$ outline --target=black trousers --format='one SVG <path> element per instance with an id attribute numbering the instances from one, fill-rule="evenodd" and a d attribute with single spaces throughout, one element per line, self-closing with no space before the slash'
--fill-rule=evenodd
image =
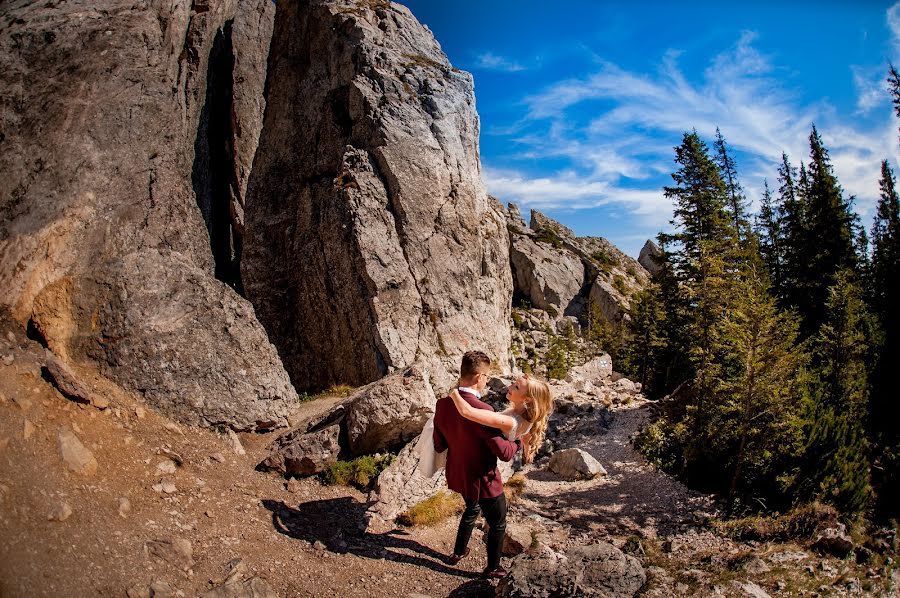
<path id="1" fill-rule="evenodd" d="M 478 516 L 482 512 L 489 527 L 487 537 L 487 551 L 488 559 L 487 570 L 497 569 L 500 565 L 500 556 L 506 529 L 507 502 L 504 493 L 496 497 L 477 500 L 466 500 L 466 508 L 461 517 L 455 544 L 454 553 L 458 555 L 463 554 L 467 547 Z"/>

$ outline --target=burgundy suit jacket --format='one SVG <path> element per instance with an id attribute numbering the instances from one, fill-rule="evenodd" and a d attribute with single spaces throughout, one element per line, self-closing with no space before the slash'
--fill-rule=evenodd
<path id="1" fill-rule="evenodd" d="M 447 448 L 446 478 L 449 489 L 461 494 L 468 501 L 497 497 L 503 490 L 502 480 L 497 466 L 497 457 L 507 462 L 512 459 L 520 445 L 519 441 L 511 442 L 504 438 L 501 431 L 467 420 L 460 415 L 450 397 L 444 397 L 437 402 L 434 423 L 433 441 L 436 451 L 441 452 Z M 473 407 L 494 411 L 491 407 L 468 392 L 461 392 L 461 396 Z"/>

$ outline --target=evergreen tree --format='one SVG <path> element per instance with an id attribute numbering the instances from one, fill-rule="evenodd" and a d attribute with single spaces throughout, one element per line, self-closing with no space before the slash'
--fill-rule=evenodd
<path id="1" fill-rule="evenodd" d="M 877 476 L 875 480 L 879 494 L 879 511 L 886 517 L 900 517 L 900 434 L 897 423 L 900 419 L 900 404 L 897 395 L 894 369 L 900 361 L 900 316 L 896 313 L 900 302 L 900 203 L 892 170 L 886 160 L 882 162 L 881 191 L 872 228 L 872 252 L 869 281 L 872 307 L 881 327 L 882 341 L 873 375 L 869 427 L 878 443 L 875 459 Z M 892 77 L 897 74 L 892 68 Z"/>
<path id="2" fill-rule="evenodd" d="M 780 282 L 776 282 L 774 290 L 782 307 L 786 308 L 798 306 L 804 292 L 802 280 L 805 264 L 803 256 L 807 246 L 807 232 L 805 194 L 802 188 L 806 186 L 805 168 L 801 164 L 802 179 L 797 180 L 796 169 L 790 165 L 787 155 L 783 152 L 781 165 L 778 171 L 782 248 L 783 258 Z"/>
<path id="3" fill-rule="evenodd" d="M 746 504 L 750 499 L 779 498 L 781 504 L 785 504 L 780 478 L 799 454 L 802 447 L 802 421 L 794 398 L 797 391 L 795 381 L 806 358 L 804 352 L 795 346 L 799 321 L 792 315 L 778 310 L 775 299 L 770 295 L 765 273 L 750 267 L 735 296 L 735 300 L 722 324 L 723 349 L 720 359 L 731 364 L 716 390 L 720 398 L 712 426 L 717 430 L 713 443 L 714 457 L 730 474 L 726 512 L 732 514 L 738 501 Z"/>
<path id="4" fill-rule="evenodd" d="M 759 248 L 764 262 L 768 270 L 774 293 L 779 296 L 784 283 L 784 244 L 783 219 L 779 206 L 774 203 L 767 181 L 764 181 L 764 191 L 761 203 L 760 212 L 756 219 L 756 232 L 759 239 Z"/>
<path id="5" fill-rule="evenodd" d="M 630 343 L 624 347 L 621 363 L 622 371 L 628 372 L 631 378 L 641 383 L 643 387 L 643 392 L 649 396 L 656 396 L 656 381 L 651 385 L 651 376 L 662 359 L 663 353 L 667 345 L 666 332 L 666 312 L 662 302 L 659 283 L 652 283 L 648 287 L 639 292 L 633 299 L 629 313 L 630 317 L 628 321 Z"/>
<path id="6" fill-rule="evenodd" d="M 738 178 L 736 163 L 728 149 L 726 141 L 717 126 L 714 145 L 715 155 L 715 161 L 719 169 L 721 177 L 725 185 L 727 197 L 727 210 L 732 222 L 733 228 L 739 240 L 744 240 L 749 234 L 749 221 L 747 217 L 747 210 L 748 202 Z"/>
<path id="7" fill-rule="evenodd" d="M 801 266 L 797 275 L 800 290 L 805 291 L 797 297 L 797 306 L 803 320 L 802 330 L 806 336 L 813 335 L 825 320 L 829 289 L 834 284 L 836 272 L 845 269 L 853 269 L 857 267 L 853 231 L 854 215 L 833 172 L 828 153 L 814 125 L 810 137 L 810 159 L 808 182 L 800 186 L 807 186 L 806 209 L 807 236 L 808 242 L 802 261 L 798 259 L 796 265 Z"/>
<path id="8" fill-rule="evenodd" d="M 717 166 L 710 156 L 706 145 L 694 131 L 684 135 L 682 145 L 676 148 L 676 163 L 679 167 L 672 175 L 675 185 L 664 189 L 665 195 L 676 202 L 672 223 L 677 232 L 672 235 L 661 235 L 662 241 L 673 241 L 674 247 L 667 255 L 674 268 L 676 277 L 688 299 L 691 308 L 689 356 L 693 366 L 693 384 L 697 401 L 696 431 L 704 435 L 708 402 L 720 365 L 715 358 L 717 323 L 723 315 L 729 290 L 727 269 L 736 253 L 736 235 L 727 211 L 727 189 Z"/>
<path id="9" fill-rule="evenodd" d="M 869 345 L 872 339 L 872 325 L 853 272 L 845 269 L 836 274 L 834 283 L 829 289 L 825 307 L 826 318 L 815 338 L 812 363 L 813 373 L 807 409 L 808 440 L 798 488 L 798 497 L 803 500 L 819 499 L 833 504 L 845 513 L 859 513 L 867 506 L 871 496 L 867 447 L 863 426 L 868 406 Z"/>

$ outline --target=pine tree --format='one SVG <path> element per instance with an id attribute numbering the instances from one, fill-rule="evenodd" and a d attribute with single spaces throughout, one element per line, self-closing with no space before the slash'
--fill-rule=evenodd
<path id="1" fill-rule="evenodd" d="M 872 322 L 863 302 L 860 289 L 854 281 L 855 273 L 846 269 L 836 274 L 825 304 L 826 317 L 814 339 L 812 365 L 813 374 L 807 409 L 808 440 L 798 489 L 800 498 L 807 500 L 818 499 L 831 503 L 847 514 L 858 513 L 867 506 L 871 496 L 868 449 L 862 424 L 869 406 L 868 367 L 869 348 L 872 337 Z"/>
<path id="2" fill-rule="evenodd" d="M 826 318 L 825 308 L 830 286 L 834 284 L 836 273 L 844 269 L 853 269 L 857 267 L 853 233 L 854 215 L 833 172 L 828 153 L 814 125 L 810 137 L 810 160 L 808 182 L 800 186 L 806 186 L 807 234 L 808 243 L 801 263 L 798 259 L 799 271 L 797 277 L 800 290 L 805 291 L 797 297 L 797 308 L 803 319 L 802 329 L 806 336 L 813 335 Z"/>
<path id="3" fill-rule="evenodd" d="M 651 382 L 651 378 L 662 358 L 662 354 L 666 347 L 666 314 L 660 294 L 660 287 L 658 283 L 653 283 L 636 295 L 631 304 L 628 323 L 630 343 L 625 346 L 621 360 L 623 371 L 629 373 L 632 379 L 641 382 L 645 395 L 657 397 L 657 389 Z"/>
<path id="4" fill-rule="evenodd" d="M 787 155 L 783 152 L 781 165 L 778 170 L 779 192 L 779 201 L 781 217 L 781 230 L 783 258 L 781 280 L 774 290 L 783 308 L 797 307 L 805 291 L 802 284 L 803 273 L 805 269 L 804 252 L 807 248 L 807 218 L 805 200 L 806 174 L 805 167 L 801 166 L 802 177 L 798 180 L 795 168 L 790 165 Z"/>
<path id="5" fill-rule="evenodd" d="M 872 379 L 872 395 L 869 422 L 869 427 L 878 444 L 875 457 L 879 498 L 879 511 L 886 517 L 900 517 L 900 434 L 897 424 L 900 419 L 900 403 L 897 399 L 895 370 L 900 360 L 900 317 L 897 313 L 897 307 L 900 303 L 900 203 L 892 170 L 886 160 L 882 162 L 881 191 L 872 228 L 872 252 L 869 281 L 872 307 L 881 327 L 882 341 Z M 892 77 L 898 75 L 892 68 Z"/>
<path id="6" fill-rule="evenodd" d="M 778 310 L 775 299 L 769 293 L 766 274 L 751 266 L 739 287 L 727 317 L 722 323 L 723 349 L 721 359 L 732 364 L 716 391 L 720 398 L 713 425 L 717 431 L 714 444 L 717 459 L 730 471 L 726 510 L 730 515 L 740 497 L 745 505 L 750 498 L 779 497 L 783 490 L 778 480 L 800 452 L 802 445 L 802 423 L 797 408 L 795 381 L 806 358 L 804 352 L 795 346 L 799 322 L 795 316 Z"/>
<path id="7" fill-rule="evenodd" d="M 780 297 L 784 282 L 784 245 L 783 218 L 779 206 L 774 203 L 767 181 L 764 181 L 764 191 L 761 203 L 760 212 L 756 219 L 756 233 L 759 239 L 760 252 L 768 271 L 772 284 L 774 294 Z"/>
<path id="8" fill-rule="evenodd" d="M 717 126 L 714 145 L 715 155 L 715 161 L 719 169 L 721 177 L 725 185 L 727 197 L 727 210 L 732 222 L 734 230 L 740 240 L 745 240 L 749 232 L 749 221 L 747 217 L 747 210 L 748 202 L 738 178 L 736 163 L 728 149 L 726 141 Z"/>

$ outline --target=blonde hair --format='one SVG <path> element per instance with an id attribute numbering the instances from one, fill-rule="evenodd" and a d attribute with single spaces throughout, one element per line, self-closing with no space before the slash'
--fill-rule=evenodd
<path id="1" fill-rule="evenodd" d="M 526 407 L 523 417 L 532 424 L 530 431 L 530 440 L 528 446 L 528 459 L 532 460 L 543 443 L 547 428 L 548 419 L 554 409 L 549 385 L 544 381 L 525 373 L 522 378 L 526 381 Z"/>

